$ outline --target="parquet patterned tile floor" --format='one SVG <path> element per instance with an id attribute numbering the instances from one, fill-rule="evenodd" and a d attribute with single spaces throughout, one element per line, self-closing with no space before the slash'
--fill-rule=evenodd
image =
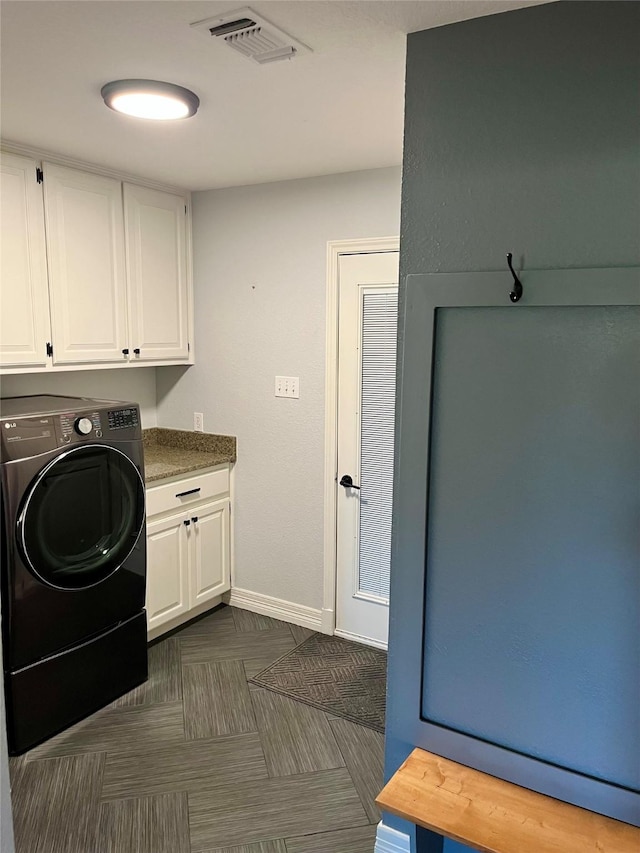
<path id="1" fill-rule="evenodd" d="M 383 735 L 246 682 L 250 678 L 308 637 L 313 632 L 235 608 L 223 607 L 149 648 L 149 681 L 78 724 L 10 762 L 16 853 L 372 853 L 379 814 L 373 800 L 382 786 Z"/>

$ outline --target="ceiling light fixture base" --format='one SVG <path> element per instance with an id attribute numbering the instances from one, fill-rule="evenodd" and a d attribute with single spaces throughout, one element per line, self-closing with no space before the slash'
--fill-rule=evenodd
<path id="1" fill-rule="evenodd" d="M 183 119 L 196 115 L 200 102 L 198 96 L 190 90 L 176 84 L 161 81 L 142 79 L 123 79 L 109 82 L 102 87 L 101 95 L 106 105 L 113 110 L 135 117 L 162 121 Z"/>

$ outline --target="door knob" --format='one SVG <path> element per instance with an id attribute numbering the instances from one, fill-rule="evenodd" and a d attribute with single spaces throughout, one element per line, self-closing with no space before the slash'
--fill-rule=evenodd
<path id="1" fill-rule="evenodd" d="M 339 482 L 340 485 L 346 488 L 352 488 L 358 490 L 362 487 L 354 484 L 351 476 L 347 474 L 342 476 Z"/>

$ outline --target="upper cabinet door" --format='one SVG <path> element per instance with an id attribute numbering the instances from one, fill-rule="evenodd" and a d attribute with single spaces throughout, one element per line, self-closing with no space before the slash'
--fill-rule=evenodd
<path id="1" fill-rule="evenodd" d="M 124 183 L 124 192 L 127 271 L 131 327 L 130 342 L 134 360 L 187 360 L 189 356 L 188 333 L 188 307 L 186 203 L 185 197 Z"/>
<path id="2" fill-rule="evenodd" d="M 121 184 L 118 180 L 52 164 L 44 164 L 44 190 L 52 322 L 54 363 L 67 364 L 124 361 L 123 349 L 127 348 L 124 235 Z"/>
<path id="3" fill-rule="evenodd" d="M 44 366 L 47 361 L 47 345 L 50 331 L 43 206 L 41 185 L 37 181 L 36 170 L 39 164 L 30 158 L 2 153 L 0 174 L 1 222 L 2 251 L 0 257 L 0 366 L 7 367 L 29 366 Z"/>

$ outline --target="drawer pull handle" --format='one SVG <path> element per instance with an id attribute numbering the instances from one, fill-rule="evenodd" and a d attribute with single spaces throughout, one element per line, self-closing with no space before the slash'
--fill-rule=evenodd
<path id="1" fill-rule="evenodd" d="M 184 525 L 188 527 L 191 523 L 188 519 L 183 521 Z"/>
<path id="2" fill-rule="evenodd" d="M 200 492 L 200 487 L 193 489 L 176 494 L 176 498 L 180 498 L 183 497 Z"/>
<path id="3" fill-rule="evenodd" d="M 198 522 L 198 517 L 192 517 L 191 521 L 195 524 L 196 523 Z"/>

